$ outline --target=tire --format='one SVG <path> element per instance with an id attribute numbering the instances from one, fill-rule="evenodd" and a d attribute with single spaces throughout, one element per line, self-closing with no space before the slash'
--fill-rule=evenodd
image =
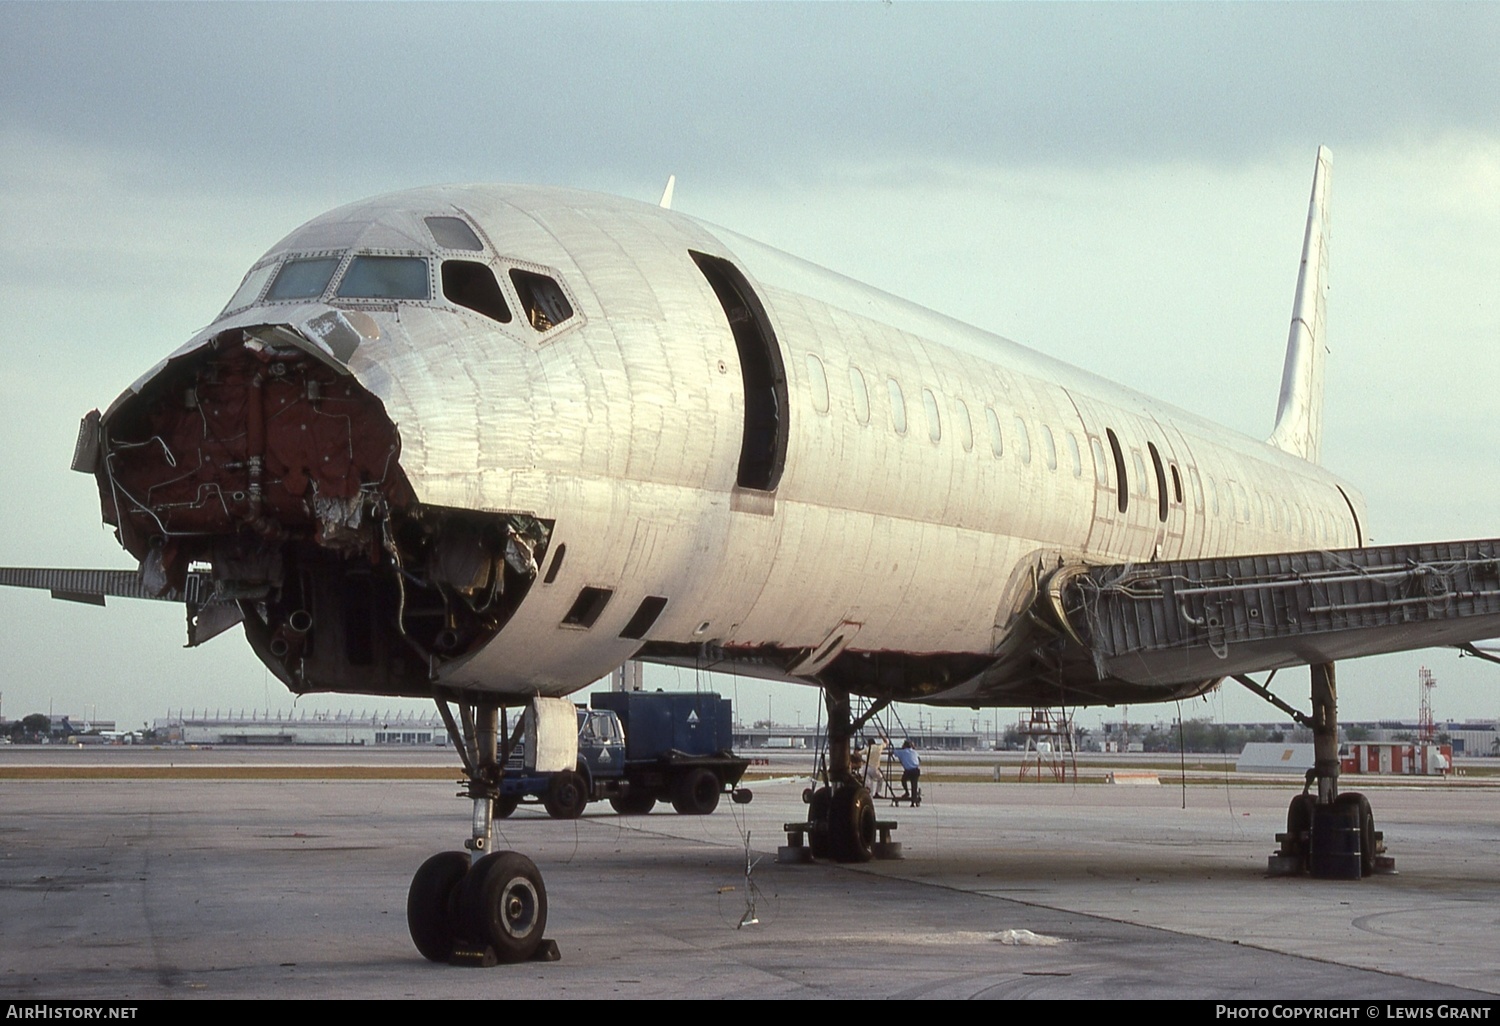
<path id="1" fill-rule="evenodd" d="M 545 809 L 552 818 L 561 819 L 575 819 L 581 817 L 588 803 L 587 784 L 581 775 L 573 771 L 565 771 L 555 775 L 549 785 L 544 800 Z"/>
<path id="2" fill-rule="evenodd" d="M 832 796 L 829 820 L 829 840 L 833 856 L 838 862 L 859 863 L 870 861 L 873 856 L 877 830 L 874 803 L 867 789 L 861 786 L 841 789 Z"/>
<path id="3" fill-rule="evenodd" d="M 1302 871 L 1307 871 L 1308 865 L 1313 814 L 1316 799 L 1310 794 L 1302 794 L 1294 797 L 1288 807 L 1286 832 L 1293 849 L 1290 853 L 1299 860 Z"/>
<path id="4" fill-rule="evenodd" d="M 517 962 L 531 959 L 542 942 L 547 920 L 547 898 L 541 875 L 530 858 L 515 852 L 494 852 L 477 862 L 463 879 L 458 901 L 465 938 L 490 946 L 500 962 Z"/>
<path id="5" fill-rule="evenodd" d="M 656 803 L 656 797 L 648 792 L 631 792 L 621 796 L 609 798 L 611 806 L 619 815 L 644 815 L 650 813 Z"/>
<path id="6" fill-rule="evenodd" d="M 434 855 L 423 863 L 414 876 L 408 893 L 407 914 L 409 932 L 418 951 L 429 961 L 444 963 L 450 962 L 458 932 L 457 898 L 462 884 L 470 868 L 470 858 L 465 852 L 449 851 Z"/>
<path id="7" fill-rule="evenodd" d="M 502 796 L 496 798 L 493 803 L 493 817 L 498 818 L 507 818 L 512 815 L 521 802 L 518 796 Z"/>
<path id="8" fill-rule="evenodd" d="M 809 851 L 814 858 L 825 859 L 832 857 L 829 828 L 829 818 L 832 796 L 831 788 L 821 787 L 813 793 L 809 802 L 808 820 L 811 827 L 807 837 Z"/>
<path id="9" fill-rule="evenodd" d="M 1373 875 L 1376 854 L 1375 829 L 1372 809 L 1369 801 L 1363 794 L 1355 792 L 1339 794 L 1335 801 L 1337 805 L 1357 806 L 1360 840 L 1360 867 L 1362 878 Z"/>
<path id="10" fill-rule="evenodd" d="M 687 815 L 706 815 L 712 813 L 719 803 L 722 786 L 716 774 L 706 767 L 698 767 L 681 773 L 673 782 L 672 804 L 677 813 Z"/>

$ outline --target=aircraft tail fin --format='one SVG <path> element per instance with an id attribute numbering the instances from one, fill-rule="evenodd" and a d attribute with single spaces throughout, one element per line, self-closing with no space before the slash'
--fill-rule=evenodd
<path id="1" fill-rule="evenodd" d="M 1321 449 L 1326 310 L 1330 227 L 1328 197 L 1332 158 L 1329 148 L 1319 147 L 1300 267 L 1294 301 L 1275 425 L 1269 440 L 1275 447 L 1317 464 Z"/>
<path id="2" fill-rule="evenodd" d="M 675 187 L 675 174 L 671 174 L 667 181 L 661 198 L 659 202 L 659 206 L 664 209 L 671 209 Z"/>

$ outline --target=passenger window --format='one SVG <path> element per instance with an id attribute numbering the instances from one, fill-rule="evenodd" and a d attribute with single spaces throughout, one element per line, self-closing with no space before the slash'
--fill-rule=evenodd
<path id="1" fill-rule="evenodd" d="M 941 440 L 941 426 L 937 401 L 930 389 L 924 388 L 922 391 L 924 408 L 927 420 L 929 437 L 930 441 L 936 443 Z"/>
<path id="2" fill-rule="evenodd" d="M 430 296 L 428 264 L 425 258 L 364 255 L 356 257 L 345 272 L 336 293 L 339 298 L 428 300 Z"/>
<path id="3" fill-rule="evenodd" d="M 1075 478 L 1082 478 L 1081 452 L 1077 440 L 1073 433 L 1070 431 L 1065 434 L 1072 475 Z"/>
<path id="4" fill-rule="evenodd" d="M 1029 465 L 1031 458 L 1031 449 L 1028 431 L 1024 420 L 1016 415 L 1014 422 L 1016 433 L 1017 454 L 1022 463 Z"/>
<path id="5" fill-rule="evenodd" d="M 1091 452 L 1094 462 L 1096 481 L 1098 485 L 1108 486 L 1108 472 L 1102 445 L 1096 435 L 1089 437 Z"/>
<path id="6" fill-rule="evenodd" d="M 965 452 L 971 451 L 973 446 L 973 434 L 969 411 L 963 400 L 955 397 L 953 401 L 956 411 L 955 420 L 959 434 L 960 443 Z"/>
<path id="7" fill-rule="evenodd" d="M 1043 423 L 1041 430 L 1044 456 L 1049 470 L 1055 471 L 1058 465 L 1057 452 L 1054 437 L 1049 426 Z"/>
<path id="8" fill-rule="evenodd" d="M 314 299 L 322 296 L 340 261 L 340 257 L 321 257 L 316 258 L 286 261 L 277 275 L 266 296 L 266 300 Z"/>
<path id="9" fill-rule="evenodd" d="M 863 425 L 868 425 L 870 418 L 870 400 L 865 380 L 861 371 L 857 367 L 850 365 L 849 376 L 857 422 Z"/>
<path id="10" fill-rule="evenodd" d="M 571 318 L 574 312 L 560 286 L 553 278 L 520 269 L 511 269 L 510 276 L 529 322 L 537 332 L 546 332 Z"/>
<path id="11" fill-rule="evenodd" d="M 425 222 L 437 246 L 441 248 L 456 250 L 479 251 L 483 250 L 483 244 L 468 223 L 461 218 L 448 216 L 425 217 Z"/>
<path id="12" fill-rule="evenodd" d="M 1131 449 L 1132 462 L 1136 476 L 1136 494 L 1140 497 L 1144 498 L 1149 496 L 1149 487 L 1147 482 L 1144 462 L 1139 451 Z"/>
<path id="13" fill-rule="evenodd" d="M 816 411 L 821 414 L 828 414 L 830 406 L 827 380 L 823 365 L 817 356 L 808 352 L 806 361 L 813 404 Z"/>
<path id="14" fill-rule="evenodd" d="M 1004 449 L 1001 427 L 997 415 L 993 409 L 987 406 L 985 410 L 993 455 L 996 459 L 1003 457 Z"/>
<path id="15" fill-rule="evenodd" d="M 491 268 L 485 264 L 466 260 L 446 260 L 441 263 L 442 286 L 444 297 L 455 304 L 472 310 L 501 323 L 510 323 L 511 315 L 498 282 Z"/>
<path id="16" fill-rule="evenodd" d="M 891 406 L 893 430 L 899 435 L 904 435 L 907 429 L 906 414 L 903 394 L 899 384 L 894 378 L 889 378 L 888 383 L 888 389 Z"/>

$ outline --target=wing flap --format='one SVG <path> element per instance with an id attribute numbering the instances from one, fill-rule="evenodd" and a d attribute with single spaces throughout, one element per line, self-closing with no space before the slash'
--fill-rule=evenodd
<path id="1" fill-rule="evenodd" d="M 1071 573 L 1059 589 L 1062 611 L 1101 679 L 1111 678 L 1135 684 L 1166 685 L 1419 648 L 1456 645 L 1492 637 L 1500 630 L 1500 540 L 1479 540 L 1095 567 Z"/>

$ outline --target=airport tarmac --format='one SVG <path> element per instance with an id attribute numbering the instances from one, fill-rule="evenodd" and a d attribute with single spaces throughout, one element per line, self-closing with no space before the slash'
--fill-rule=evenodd
<path id="1" fill-rule="evenodd" d="M 306 998 L 788 998 L 970 997 L 1398 1000 L 1404 998 L 1495 999 L 1500 984 L 1500 789 L 1442 784 L 1373 788 L 1374 810 L 1400 872 L 1353 883 L 1264 877 L 1294 782 L 1273 786 L 927 783 L 922 807 L 879 810 L 897 821 L 906 859 L 858 866 L 776 864 L 781 824 L 804 816 L 800 780 L 755 785 L 755 802 L 702 817 L 679 817 L 661 805 L 650 817 L 621 817 L 596 804 L 582 820 L 561 823 L 525 807 L 500 825 L 500 845 L 528 853 L 544 874 L 561 962 L 465 970 L 423 962 L 408 940 L 403 907 L 412 871 L 433 852 L 458 846 L 467 834 L 468 806 L 445 779 L 318 779 L 0 779 L 0 999 Z M 1003 944 L 1007 931 L 1028 931 L 1050 944 Z M 739 927 L 753 895 L 756 924 Z M 746 887 L 746 834 L 755 866 Z"/>

